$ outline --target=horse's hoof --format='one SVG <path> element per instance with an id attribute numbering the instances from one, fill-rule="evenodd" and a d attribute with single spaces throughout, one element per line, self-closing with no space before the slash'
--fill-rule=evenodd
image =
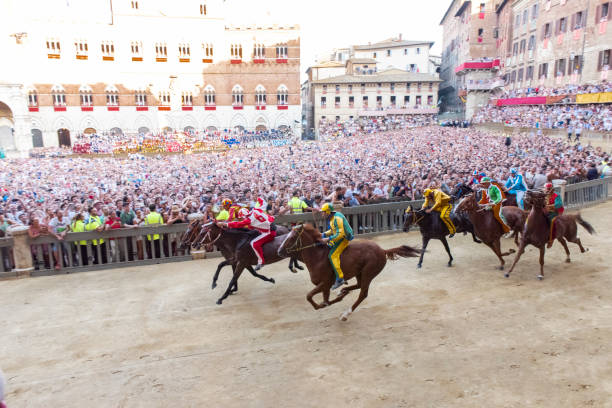
<path id="1" fill-rule="evenodd" d="M 571 259 L 569 258 L 568 258 L 564 261 L 567 263 L 571 263 Z"/>
<path id="2" fill-rule="evenodd" d="M 447 267 L 452 267 L 452 262 L 448 262 Z"/>
<path id="3" fill-rule="evenodd" d="M 214 282 L 212 285 L 212 290 L 214 290 L 217 286 L 216 282 L 215 284 Z"/>
<path id="4" fill-rule="evenodd" d="M 505 270 L 504 269 L 504 265 L 501 265 L 501 267 L 500 265 L 498 269 L 501 271 Z"/>
<path id="5" fill-rule="evenodd" d="M 503 275 L 506 277 L 504 278 L 508 278 L 511 276 L 509 275 L 511 274 L 507 273 Z"/>
<path id="6" fill-rule="evenodd" d="M 539 275 L 537 276 L 538 280 L 541 280 L 539 281 L 543 280 L 543 275 Z"/>
<path id="7" fill-rule="evenodd" d="M 423 266 L 421 264 L 417 264 L 417 268 L 419 269 Z"/>
<path id="8" fill-rule="evenodd" d="M 301 270 L 305 270 L 304 269 L 303 267 L 299 265 L 295 265 L 297 269 Z"/>
<path id="9" fill-rule="evenodd" d="M 220 299 L 218 299 L 216 303 L 217 305 L 221 305 L 222 304 L 222 300 Z"/>
<path id="10" fill-rule="evenodd" d="M 275 284 L 275 280 L 273 278 L 269 278 L 269 282 L 273 284 Z"/>
<path id="11" fill-rule="evenodd" d="M 517 252 L 513 249 L 509 249 L 509 253 L 514 253 Z"/>
<path id="12" fill-rule="evenodd" d="M 292 273 L 297 273 L 297 271 L 293 268 L 289 268 Z"/>

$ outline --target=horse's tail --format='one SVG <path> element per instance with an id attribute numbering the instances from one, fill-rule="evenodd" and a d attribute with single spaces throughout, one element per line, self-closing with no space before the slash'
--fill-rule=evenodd
<path id="1" fill-rule="evenodd" d="M 582 218 L 580 213 L 579 212 L 576 216 L 576 220 L 582 227 L 586 229 L 588 233 L 592 235 L 593 233 L 594 235 L 595 231 L 591 224 L 584 220 Z"/>
<path id="2" fill-rule="evenodd" d="M 405 257 L 403 258 L 412 257 L 418 257 L 420 254 L 420 250 L 406 245 L 402 245 L 402 246 L 385 250 L 384 251 L 387 259 L 394 260 L 398 259 L 398 257 Z"/>

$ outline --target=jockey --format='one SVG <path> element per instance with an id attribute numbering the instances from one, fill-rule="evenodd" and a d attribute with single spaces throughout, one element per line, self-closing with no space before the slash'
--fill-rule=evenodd
<path id="1" fill-rule="evenodd" d="M 336 275 L 336 280 L 332 288 L 333 291 L 345 283 L 344 276 L 341 267 L 341 261 L 340 256 L 353 238 L 353 231 L 347 220 L 341 212 L 335 212 L 332 203 L 324 203 L 321 210 L 329 221 L 330 229 L 323 233 L 323 241 L 331 248 L 328 256 L 332 266 Z"/>
<path id="2" fill-rule="evenodd" d="M 246 217 L 240 221 L 226 222 L 220 222 L 219 225 L 231 228 L 247 228 L 251 230 L 254 230 L 260 233 L 257 237 L 252 240 L 250 244 L 258 259 L 258 262 L 255 270 L 260 270 L 263 266 L 265 262 L 263 254 L 263 245 L 274 240 L 276 236 L 276 232 L 273 228 L 272 224 L 275 218 L 267 214 L 260 208 L 253 208 L 250 212 L 246 213 L 241 210 L 240 215 Z M 263 203 L 263 199 L 258 198 L 258 202 L 261 206 Z"/>
<path id="3" fill-rule="evenodd" d="M 480 180 L 480 178 L 477 170 L 474 170 L 474 171 L 470 180 L 468 183 L 468 186 L 471 186 L 479 184 Z"/>
<path id="4" fill-rule="evenodd" d="M 450 218 L 450 214 L 453 206 L 450 203 L 450 197 L 439 189 L 431 189 L 429 188 L 424 191 L 425 202 L 423 204 L 422 209 L 426 209 L 427 214 L 433 211 L 436 211 L 440 213 L 440 217 L 448 229 L 450 234 L 448 238 L 452 238 L 456 233 L 456 229 Z M 433 207 L 428 208 L 432 201 L 433 201 Z"/>
<path id="5" fill-rule="evenodd" d="M 527 186 L 525 182 L 522 174 L 518 173 L 517 168 L 512 168 L 510 171 L 511 174 L 507 181 L 506 180 L 505 186 L 508 192 L 516 195 L 517 204 L 519 208 L 524 209 L 523 200 L 525 193 L 527 190 Z"/>
<path id="6" fill-rule="evenodd" d="M 240 206 L 234 205 L 231 199 L 224 199 L 221 205 L 222 209 L 219 213 L 216 218 L 217 221 L 233 221 L 238 218 L 238 211 L 240 210 Z"/>
<path id="7" fill-rule="evenodd" d="M 546 201 L 545 214 L 550 225 L 550 235 L 549 240 L 547 244 L 547 248 L 551 248 L 554 241 L 553 230 L 553 224 L 555 219 L 559 216 L 563 214 L 564 210 L 563 202 L 562 197 L 555 192 L 552 183 L 548 183 L 544 186 L 547 196 Z"/>
<path id="8" fill-rule="evenodd" d="M 488 210 L 493 210 L 493 214 L 496 220 L 499 222 L 503 229 L 504 233 L 508 233 L 510 230 L 509 226 L 508 226 L 501 210 L 502 202 L 504 198 L 503 193 L 499 187 L 491 182 L 490 177 L 484 177 L 480 183 L 485 189 L 482 190 L 482 198 L 478 204 L 483 206 Z"/>

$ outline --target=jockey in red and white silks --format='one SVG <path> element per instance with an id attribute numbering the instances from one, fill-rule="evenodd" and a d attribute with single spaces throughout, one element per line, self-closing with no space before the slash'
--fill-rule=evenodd
<path id="1" fill-rule="evenodd" d="M 263 199 L 258 198 L 259 207 L 252 209 L 243 220 L 227 223 L 227 226 L 231 228 L 247 228 L 258 231 L 260 234 L 254 239 L 250 243 L 258 259 L 256 270 L 259 270 L 264 265 L 265 261 L 263 254 L 263 245 L 274 240 L 276 236 L 276 231 L 271 230 L 271 225 L 274 221 L 274 217 L 265 213 L 262 208 L 263 203 Z"/>

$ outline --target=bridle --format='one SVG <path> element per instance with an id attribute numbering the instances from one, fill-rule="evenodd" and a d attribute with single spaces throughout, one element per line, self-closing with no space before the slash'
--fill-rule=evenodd
<path id="1" fill-rule="evenodd" d="M 212 233 L 211 235 L 211 230 L 209 227 L 215 222 L 210 222 L 201 226 L 203 227 L 201 228 L 207 228 L 206 234 L 204 236 L 199 242 L 200 245 L 204 245 L 208 246 L 213 245 L 219 240 L 223 233 L 222 229 L 219 234 L 215 237 L 217 238 L 212 239 L 210 243 L 206 244 L 203 243 L 208 239 L 211 239 Z"/>
<path id="2" fill-rule="evenodd" d="M 189 243 L 191 245 L 192 242 L 197 234 L 196 235 L 196 231 L 199 234 L 201 226 L 199 220 L 196 220 L 193 224 L 189 224 L 188 229 L 185 233 L 185 234 L 181 242 L 181 246 L 183 246 L 183 247 Z"/>
<path id="3" fill-rule="evenodd" d="M 288 254 L 299 252 L 305 249 L 306 249 L 320 245 L 320 243 L 315 241 L 311 244 L 310 244 L 303 246 L 302 243 L 302 235 L 304 231 L 304 227 L 300 225 L 299 229 L 300 228 L 298 235 L 293 244 L 289 247 L 284 250 Z M 296 228 L 298 227 L 294 227 L 294 229 Z"/>
<path id="4" fill-rule="evenodd" d="M 419 222 L 425 218 L 425 215 L 421 215 L 420 218 L 417 219 L 417 213 L 418 211 L 411 210 L 410 212 L 412 217 L 412 220 L 410 225 L 418 225 Z"/>

